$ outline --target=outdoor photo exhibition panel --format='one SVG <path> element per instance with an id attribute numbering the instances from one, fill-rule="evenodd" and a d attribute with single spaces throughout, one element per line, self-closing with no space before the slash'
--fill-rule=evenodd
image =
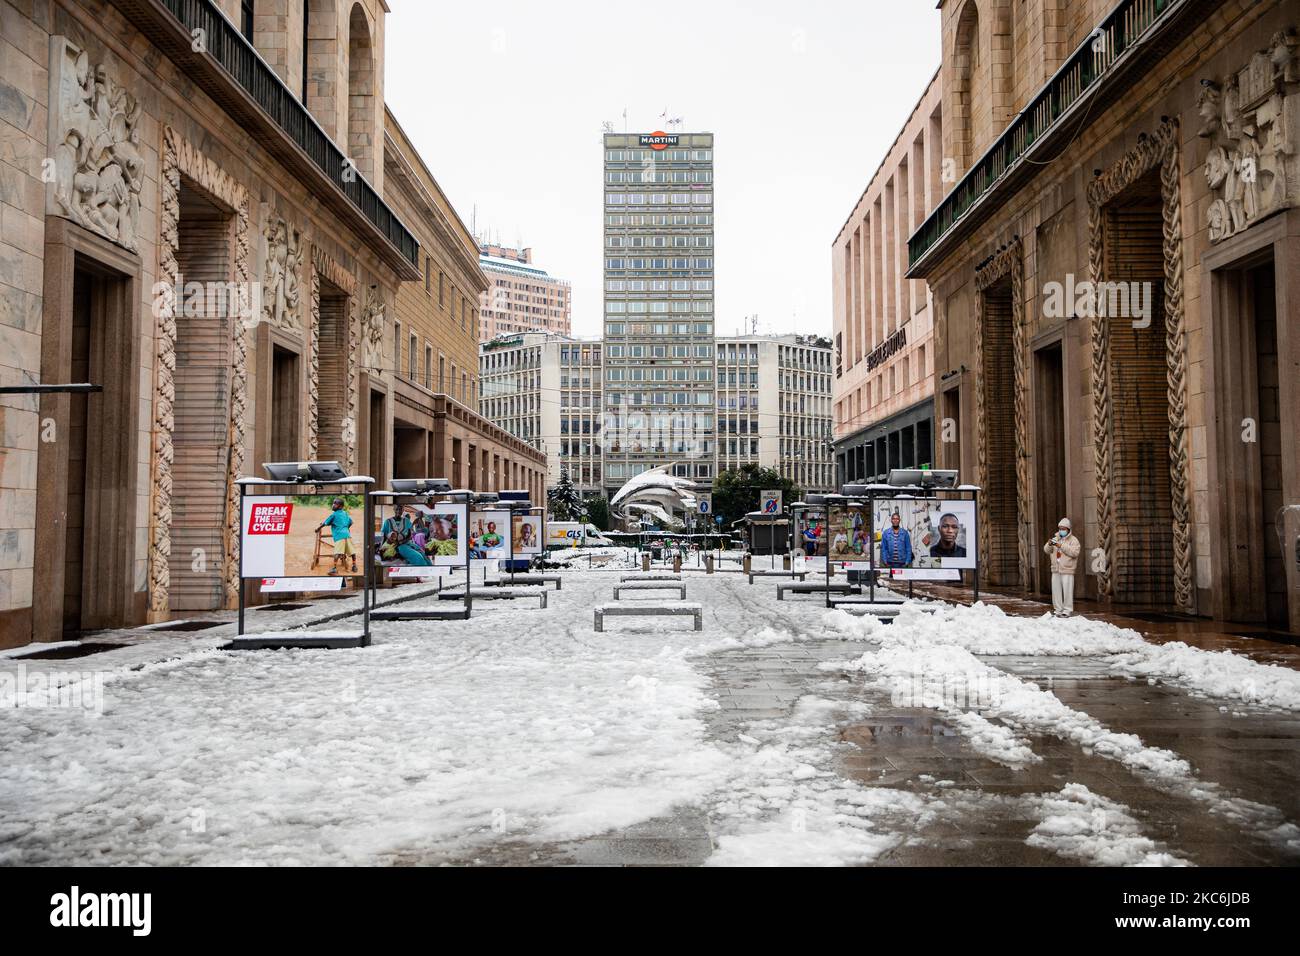
<path id="1" fill-rule="evenodd" d="M 962 582 L 964 570 L 972 571 L 973 601 L 979 601 L 979 576 L 977 514 L 978 489 L 969 486 L 953 489 L 913 489 L 882 486 L 852 497 L 828 496 L 825 540 L 828 564 L 833 563 L 846 571 L 867 572 L 871 597 L 874 601 L 877 570 L 888 574 L 891 580 L 908 582 L 910 591 L 914 581 Z M 897 535 L 887 538 L 896 515 L 898 519 Z M 828 574 L 826 598 L 829 607 L 831 599 Z"/>
<path id="2" fill-rule="evenodd" d="M 362 585 L 371 575 L 371 551 L 366 545 L 365 530 L 371 526 L 372 506 L 368 492 L 373 480 L 362 476 L 334 481 L 275 481 L 247 477 L 236 480 L 240 495 L 240 534 L 238 636 L 244 639 L 246 606 L 245 581 L 258 580 L 261 593 L 315 593 L 341 590 L 347 581 Z M 314 636 L 307 630 L 301 634 L 305 644 L 368 646 L 370 637 L 368 610 L 363 599 L 361 631 L 355 635 Z"/>
<path id="3" fill-rule="evenodd" d="M 470 571 L 471 540 L 469 529 L 469 493 L 416 493 L 390 490 L 372 492 L 370 496 L 374 503 L 371 522 L 368 526 L 368 547 L 375 556 L 372 574 L 367 576 L 366 600 L 372 616 L 382 620 L 425 619 L 468 619 L 472 610 Z M 464 608 L 430 608 L 413 606 L 419 596 L 391 602 L 382 610 L 375 609 L 381 577 L 387 575 L 387 581 L 426 581 L 443 578 L 455 570 L 465 571 Z M 400 518 L 395 514 L 398 504 L 404 509 Z"/>
<path id="4" fill-rule="evenodd" d="M 512 514 L 510 536 L 513 547 L 511 558 L 522 557 L 532 558 L 543 552 L 545 539 L 545 508 L 530 505 L 525 508 L 512 508 Z"/>

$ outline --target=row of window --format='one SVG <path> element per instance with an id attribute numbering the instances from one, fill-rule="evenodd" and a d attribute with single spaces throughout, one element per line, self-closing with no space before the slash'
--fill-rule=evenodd
<path id="1" fill-rule="evenodd" d="M 622 405 L 637 406 L 662 405 L 689 406 L 712 406 L 712 392 L 670 391 L 653 391 L 651 392 L 607 392 L 607 406 L 618 406 Z"/>
<path id="2" fill-rule="evenodd" d="M 607 314 L 647 314 L 688 313 L 707 314 L 713 312 L 713 299 L 694 299 L 695 300 L 655 301 L 635 301 L 617 300 L 607 301 L 605 310 Z"/>
<path id="3" fill-rule="evenodd" d="M 455 364 L 451 364 L 450 377 L 446 374 L 447 365 L 445 357 L 440 352 L 437 357 L 437 378 L 434 380 L 434 346 L 426 341 L 423 348 L 424 362 L 422 376 L 419 362 L 420 342 L 416 333 L 410 331 L 406 349 L 406 362 L 403 366 L 403 328 L 401 322 L 395 321 L 393 330 L 394 370 L 396 376 L 404 374 L 409 381 L 423 384 L 424 388 L 434 392 L 446 394 L 474 408 L 476 401 L 476 378 L 471 378 L 465 370 L 459 372 Z"/>
<path id="4" fill-rule="evenodd" d="M 462 331 L 470 331 L 477 340 L 479 333 L 480 321 L 479 310 L 470 310 L 469 301 L 465 294 L 460 294 L 460 323 Z M 458 293 L 453 283 L 448 283 L 444 271 L 438 270 L 438 302 L 440 307 L 448 308 L 447 293 L 450 284 L 450 312 L 453 323 L 456 318 L 456 301 Z M 432 296 L 432 282 L 433 264 L 430 255 L 425 255 L 424 281 L 426 293 Z M 469 320 L 471 312 L 473 317 L 472 326 Z"/>
<path id="5" fill-rule="evenodd" d="M 649 160 L 656 162 L 712 162 L 712 149 L 691 150 L 685 149 L 666 149 L 662 150 L 644 149 L 606 149 L 606 161 L 611 162 L 641 162 Z"/>
<path id="6" fill-rule="evenodd" d="M 705 278 L 695 279 L 610 279 L 605 282 L 606 291 L 617 292 L 627 291 L 634 292 L 668 292 L 713 291 L 714 280 Z"/>
<path id="7" fill-rule="evenodd" d="M 855 427 L 861 424 L 865 411 L 899 393 L 914 381 L 912 373 L 914 367 L 917 380 L 931 373 L 926 364 L 927 359 L 926 346 L 921 344 L 916 353 L 916 363 L 913 368 L 909 354 L 902 356 L 836 405 L 835 411 L 838 423 Z"/>
<path id="8" fill-rule="evenodd" d="M 589 347 L 585 346 L 564 347 L 560 348 L 560 364 L 565 365 L 588 365 L 601 363 L 602 350 L 600 346 Z"/>
<path id="9" fill-rule="evenodd" d="M 710 347 L 706 345 L 691 346 L 687 345 L 631 345 L 627 346 L 619 345 L 611 345 L 606 348 L 610 358 L 621 358 L 625 357 L 636 358 L 692 358 L 692 352 L 695 358 L 708 358 L 711 351 Z"/>
<path id="10" fill-rule="evenodd" d="M 621 171 L 607 170 L 605 180 L 608 184 L 637 184 L 641 183 L 654 184 L 672 184 L 713 183 L 713 171 L 706 169 L 661 169 L 656 166 L 649 166 L 645 168 Z"/>
<path id="11" fill-rule="evenodd" d="M 606 206 L 679 205 L 687 205 L 706 206 L 713 204 L 713 192 L 670 193 L 624 192 L 606 191 L 605 198 Z"/>
<path id="12" fill-rule="evenodd" d="M 607 214 L 605 220 L 608 226 L 638 227 L 649 226 L 711 226 L 713 222 L 712 213 L 679 214 Z"/>
<path id="13" fill-rule="evenodd" d="M 616 479 L 630 478 L 649 470 L 657 465 L 645 463 L 608 463 L 606 467 L 606 473 L 609 478 Z M 710 478 L 713 472 L 712 465 L 704 463 L 694 463 L 693 471 L 696 478 Z M 673 465 L 673 472 L 675 476 L 688 477 L 692 474 L 692 465 L 681 463 Z"/>
<path id="14" fill-rule="evenodd" d="M 666 368 L 662 367 L 644 368 L 638 366 L 629 368 L 613 367 L 606 369 L 605 379 L 610 382 L 623 381 L 651 381 L 660 382 L 669 381 L 684 382 L 688 381 L 711 382 L 713 378 L 713 369 L 709 367 L 686 368 L 680 367 Z"/>
<path id="15" fill-rule="evenodd" d="M 661 235 L 611 235 L 606 238 L 606 247 L 613 248 L 710 248 L 714 245 L 712 235 Z"/>
<path id="16" fill-rule="evenodd" d="M 712 335 L 713 326 L 711 322 L 701 323 L 642 323 L 606 322 L 606 332 L 607 336 L 631 335 L 635 336 L 648 335 L 685 335 L 689 334 Z"/>
<path id="17" fill-rule="evenodd" d="M 672 269 L 677 270 L 703 270 L 707 271 L 713 269 L 713 257 L 691 258 L 680 258 L 607 258 L 605 265 L 607 270 L 622 270 L 626 269 L 641 270 L 649 269 L 660 270 Z"/>

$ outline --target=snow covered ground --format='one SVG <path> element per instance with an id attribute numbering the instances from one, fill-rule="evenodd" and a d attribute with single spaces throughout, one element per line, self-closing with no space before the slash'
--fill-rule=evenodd
<path id="1" fill-rule="evenodd" d="M 1199 861 L 1146 804 L 1184 807 L 1236 828 L 1263 858 L 1300 856 L 1294 807 L 1274 805 L 1214 766 L 1218 779 L 1206 779 L 1196 759 L 1063 701 L 1052 688 L 999 667 L 999 658 L 1076 659 L 1095 666 L 1104 687 L 1160 690 L 1162 706 L 1222 708 L 1234 728 L 1289 718 L 1300 709 L 1300 672 L 1176 644 L 1157 647 L 1103 622 L 1008 617 L 995 608 L 906 609 L 892 626 L 826 609 L 814 598 L 775 600 L 774 578 L 749 586 L 742 575 L 687 573 L 687 599 L 705 607 L 702 633 L 683 618 L 610 618 L 602 635 L 592 629 L 592 607 L 609 601 L 620 572 L 578 566 L 542 610 L 532 601 L 482 603 L 468 622 L 381 622 L 372 646 L 363 650 L 225 652 L 211 633 L 157 635 L 132 646 L 70 661 L 0 660 L 0 695 L 41 674 L 100 688 L 99 707 L 9 706 L 0 711 L 0 862 L 11 864 L 323 864 L 475 861 L 496 847 L 522 848 L 520 861 L 653 822 L 694 814 L 708 823 L 702 862 L 713 864 L 866 864 L 929 842 L 931 833 L 971 833 L 993 818 L 1018 846 L 1063 863 L 1180 865 Z M 901 768 L 915 745 L 880 742 L 870 751 L 848 741 L 848 730 L 899 715 L 928 715 L 950 729 L 965 766 L 995 770 L 1016 784 L 1003 789 Z M 1052 768 L 1114 766 L 1125 784 L 1109 795 Z M 856 759 L 872 769 L 845 772 Z"/>

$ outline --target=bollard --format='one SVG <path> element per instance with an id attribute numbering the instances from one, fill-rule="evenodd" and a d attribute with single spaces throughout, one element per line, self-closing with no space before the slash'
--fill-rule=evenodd
<path id="1" fill-rule="evenodd" d="M 681 558 L 680 553 L 674 555 L 673 562 L 673 573 L 681 573 Z"/>
<path id="2" fill-rule="evenodd" d="M 714 559 L 712 553 L 704 557 L 706 573 L 709 574 L 714 574 Z"/>
<path id="3" fill-rule="evenodd" d="M 641 554 L 641 570 L 647 573 L 650 569 L 650 554 L 647 552 Z"/>

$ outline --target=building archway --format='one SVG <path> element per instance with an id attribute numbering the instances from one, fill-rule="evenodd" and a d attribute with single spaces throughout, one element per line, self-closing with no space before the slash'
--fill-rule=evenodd
<path id="1" fill-rule="evenodd" d="M 376 129 L 376 73 L 372 34 L 363 6 L 359 2 L 352 5 L 348 27 L 347 155 L 355 165 L 358 172 L 369 181 L 374 179 L 376 145 L 374 141 Z"/>
<path id="2" fill-rule="evenodd" d="M 981 63 L 979 10 L 975 0 L 967 0 L 958 17 L 953 54 L 952 116 L 953 152 L 961 173 L 969 169 L 973 159 L 974 126 L 981 110 L 987 110 L 987 88 L 982 89 L 983 96 L 979 96 Z"/>
<path id="3" fill-rule="evenodd" d="M 330 0 L 305 0 L 303 28 L 302 101 L 322 129 L 331 139 L 338 140 L 340 107 L 337 84 L 342 65 L 340 54 L 336 4 Z"/>

